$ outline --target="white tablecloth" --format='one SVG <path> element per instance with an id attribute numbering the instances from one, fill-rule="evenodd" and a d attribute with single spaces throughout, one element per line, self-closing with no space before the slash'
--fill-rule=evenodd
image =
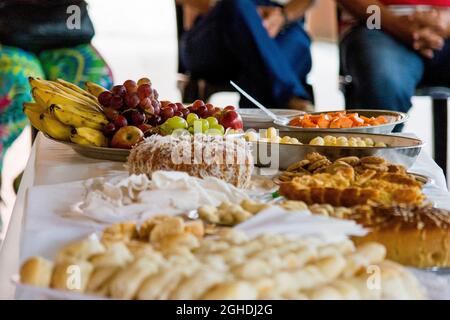
<path id="1" fill-rule="evenodd" d="M 0 252 L 0 299 L 14 299 L 14 286 L 11 282 L 11 276 L 18 272 L 19 264 L 20 248 L 25 198 L 28 188 L 32 186 L 54 184 L 87 179 L 92 177 L 116 175 L 119 171 L 124 171 L 123 164 L 121 163 L 90 159 L 78 155 L 68 146 L 48 140 L 43 135 L 39 134 L 36 140 L 22 180 L 17 199 L 3 245 Z M 427 153 L 421 153 L 411 171 L 431 177 L 436 182 L 428 191 L 436 194 L 443 203 L 450 199 L 442 171 Z"/>

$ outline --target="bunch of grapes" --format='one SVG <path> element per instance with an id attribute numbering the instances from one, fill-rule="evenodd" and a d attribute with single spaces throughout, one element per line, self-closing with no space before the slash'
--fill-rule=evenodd
<path id="1" fill-rule="evenodd" d="M 142 78 L 137 83 L 132 80 L 127 80 L 121 85 L 116 85 L 109 91 L 102 92 L 98 97 L 98 101 L 104 108 L 104 112 L 110 123 L 104 127 L 104 133 L 108 136 L 112 136 L 119 128 L 131 125 L 138 127 L 145 133 L 150 132 L 152 128 L 163 123 L 161 116 L 161 104 L 158 99 L 158 92 L 152 86 L 150 79 L 146 78 Z"/>
<path id="2" fill-rule="evenodd" d="M 222 110 L 221 109 L 210 104 L 206 104 L 200 100 L 196 100 L 193 104 L 187 107 L 180 103 L 173 103 L 166 101 L 162 101 L 161 116 L 164 122 L 161 126 L 162 132 L 166 134 L 170 134 L 177 129 L 185 129 L 192 133 L 224 134 L 225 129 L 219 122 L 219 116 Z"/>

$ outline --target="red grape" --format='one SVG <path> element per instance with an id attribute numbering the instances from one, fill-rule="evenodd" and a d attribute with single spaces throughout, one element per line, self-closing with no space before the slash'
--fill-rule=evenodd
<path id="1" fill-rule="evenodd" d="M 180 111 L 183 113 L 183 116 L 185 119 L 190 112 L 187 108 L 184 108 Z"/>
<path id="2" fill-rule="evenodd" d="M 197 115 L 201 118 L 206 118 L 205 116 L 208 111 L 206 107 L 207 106 L 200 106 L 196 111 Z"/>
<path id="3" fill-rule="evenodd" d="M 140 86 L 144 84 L 150 84 L 150 85 L 152 84 L 150 79 L 148 78 L 144 78 L 146 77 L 139 79 L 137 83 L 138 86 Z"/>
<path id="4" fill-rule="evenodd" d="M 115 95 L 111 100 L 110 107 L 111 107 L 117 110 L 121 108 L 123 104 L 123 100 L 121 96 Z"/>
<path id="5" fill-rule="evenodd" d="M 179 102 L 177 103 L 176 104 L 178 108 L 178 111 L 181 111 L 186 108 L 182 103 Z"/>
<path id="6" fill-rule="evenodd" d="M 135 93 L 133 94 L 127 94 L 125 97 L 125 102 L 128 107 L 133 109 L 137 107 L 139 105 L 140 101 L 140 100 L 137 94 Z"/>
<path id="7" fill-rule="evenodd" d="M 137 92 L 139 96 L 140 99 L 144 99 L 151 96 L 152 92 L 151 86 L 148 84 L 144 84 L 139 86 Z"/>
<path id="8" fill-rule="evenodd" d="M 121 85 L 117 85 L 113 87 L 112 90 L 111 90 L 114 95 L 117 95 L 123 97 L 127 92 L 126 88 L 124 87 L 126 86 Z"/>
<path id="9" fill-rule="evenodd" d="M 230 105 L 230 106 L 225 107 L 224 110 L 227 111 L 234 111 L 237 109 L 235 107 Z"/>
<path id="10" fill-rule="evenodd" d="M 156 124 L 159 125 L 163 123 L 163 121 L 162 117 L 158 116 L 154 117 L 156 118 Z"/>
<path id="11" fill-rule="evenodd" d="M 166 106 L 169 108 L 170 108 L 175 112 L 179 111 L 178 110 L 178 106 L 174 103 L 170 103 L 170 104 Z"/>
<path id="12" fill-rule="evenodd" d="M 186 109 L 191 113 L 195 113 L 195 111 L 193 107 L 191 106 L 190 106 Z"/>
<path id="13" fill-rule="evenodd" d="M 200 107 L 205 106 L 205 103 L 201 100 L 196 100 L 192 105 L 192 106 L 194 109 L 198 109 Z"/>
<path id="14" fill-rule="evenodd" d="M 222 108 L 216 107 L 214 109 L 214 114 L 221 113 L 222 110 L 220 109 Z"/>
<path id="15" fill-rule="evenodd" d="M 157 90 L 155 89 L 153 89 L 153 95 L 154 99 L 158 99 L 159 98 L 159 94 Z"/>
<path id="16" fill-rule="evenodd" d="M 207 105 L 206 103 L 207 110 L 211 112 L 214 110 L 214 106 L 212 104 L 208 103 Z"/>
<path id="17" fill-rule="evenodd" d="M 124 82 L 124 85 L 126 89 L 128 94 L 132 93 L 136 93 L 138 87 L 135 81 L 131 80 L 128 80 Z"/>
<path id="18" fill-rule="evenodd" d="M 140 101 L 139 106 L 142 110 L 146 110 L 148 108 L 152 106 L 151 101 L 149 98 L 145 98 Z"/>
<path id="19" fill-rule="evenodd" d="M 145 122 L 146 118 L 145 114 L 139 111 L 135 110 L 133 112 L 132 110 L 131 116 L 132 124 L 136 126 L 143 124 Z"/>
<path id="20" fill-rule="evenodd" d="M 128 125 L 128 121 L 127 120 L 123 115 L 119 115 L 119 117 L 118 115 L 114 121 L 114 125 L 117 127 L 115 128 L 120 128 Z"/>
<path id="21" fill-rule="evenodd" d="M 174 116 L 178 116 L 183 118 L 183 113 L 180 111 L 176 111 L 174 114 Z"/>
<path id="22" fill-rule="evenodd" d="M 160 103 L 156 100 L 152 100 L 152 105 L 154 109 L 154 113 L 155 115 L 159 115 L 160 113 L 161 107 Z"/>
<path id="23" fill-rule="evenodd" d="M 112 136 L 115 132 L 116 131 L 116 127 L 114 123 L 112 122 L 108 123 L 103 129 L 103 132 L 108 136 Z"/>
<path id="24" fill-rule="evenodd" d="M 115 119 L 119 114 L 118 110 L 116 110 L 112 108 L 105 108 L 103 111 L 107 119 L 111 121 L 114 121 Z"/>
<path id="25" fill-rule="evenodd" d="M 163 108 L 167 106 L 173 102 L 162 100 L 164 101 L 160 101 L 161 104 L 161 108 Z"/>
<path id="26" fill-rule="evenodd" d="M 166 119 L 168 119 L 174 116 L 174 112 L 175 113 L 173 109 L 169 107 L 166 107 L 161 109 L 161 116 Z"/>
<path id="27" fill-rule="evenodd" d="M 105 107 L 108 107 L 110 105 L 112 97 L 113 97 L 112 93 L 109 91 L 104 91 L 98 96 L 98 100 L 101 105 Z"/>

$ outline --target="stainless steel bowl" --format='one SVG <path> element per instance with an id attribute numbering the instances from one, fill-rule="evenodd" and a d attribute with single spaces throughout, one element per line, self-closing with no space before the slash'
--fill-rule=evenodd
<path id="1" fill-rule="evenodd" d="M 308 153 L 317 152 L 327 157 L 333 161 L 340 157 L 353 156 L 361 157 L 368 156 L 379 156 L 390 162 L 403 165 L 407 168 L 411 167 L 422 149 L 423 143 L 421 140 L 409 137 L 393 135 L 345 132 L 311 132 L 289 131 L 279 131 L 280 137 L 287 136 L 297 138 L 301 143 L 307 143 L 302 145 L 296 144 L 284 144 L 261 142 L 253 142 L 253 153 L 255 160 L 255 164 L 260 167 L 269 167 L 273 169 L 277 169 L 284 170 L 290 165 L 305 158 Z M 308 145 L 309 141 L 318 136 L 323 136 L 328 135 L 339 137 L 340 136 L 348 138 L 355 137 L 370 138 L 375 142 L 384 142 L 388 147 L 352 147 L 330 146 L 322 146 Z"/>
<path id="2" fill-rule="evenodd" d="M 315 132 L 317 133 L 327 131 L 327 132 L 332 131 L 343 132 L 341 131 L 350 132 L 377 133 L 386 134 L 391 133 L 396 125 L 404 123 L 408 120 L 409 116 L 405 113 L 393 111 L 385 110 L 354 109 L 356 110 L 348 110 L 348 112 L 355 112 L 362 116 L 371 117 L 385 116 L 389 118 L 390 122 L 386 124 L 376 126 L 360 127 L 341 129 L 308 128 L 303 128 L 289 125 L 288 122 L 274 121 L 274 125 L 280 129 L 294 131 L 311 132 Z M 313 115 L 331 112 L 336 112 L 340 110 L 335 110 L 333 111 L 328 111 L 309 113 Z M 289 120 L 293 119 L 295 117 L 291 117 Z"/>

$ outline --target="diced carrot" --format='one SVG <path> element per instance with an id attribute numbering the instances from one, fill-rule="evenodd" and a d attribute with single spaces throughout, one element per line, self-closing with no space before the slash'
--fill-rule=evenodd
<path id="1" fill-rule="evenodd" d="M 379 116 L 375 119 L 381 124 L 383 124 L 387 123 L 387 119 L 383 116 Z"/>
<path id="2" fill-rule="evenodd" d="M 310 118 L 311 121 L 317 124 L 319 121 L 323 116 L 323 114 L 320 114 L 316 115 L 311 115 Z"/>
<path id="3" fill-rule="evenodd" d="M 370 118 L 366 117 L 362 115 L 359 117 L 364 120 L 365 123 L 370 123 Z"/>
<path id="4" fill-rule="evenodd" d="M 356 114 L 353 114 L 349 116 L 349 119 L 353 122 L 353 126 L 360 126 L 364 124 L 364 120 L 361 118 Z"/>
<path id="5" fill-rule="evenodd" d="M 339 119 L 341 118 L 336 118 L 332 120 L 329 126 L 329 128 L 340 128 Z"/>
<path id="6" fill-rule="evenodd" d="M 352 128 L 353 126 L 353 121 L 350 119 L 346 117 L 343 117 L 339 119 L 340 127 L 341 128 Z"/>
<path id="7" fill-rule="evenodd" d="M 302 127 L 307 128 L 316 128 L 318 127 L 317 124 L 308 119 L 307 121 L 306 119 L 302 121 Z"/>

